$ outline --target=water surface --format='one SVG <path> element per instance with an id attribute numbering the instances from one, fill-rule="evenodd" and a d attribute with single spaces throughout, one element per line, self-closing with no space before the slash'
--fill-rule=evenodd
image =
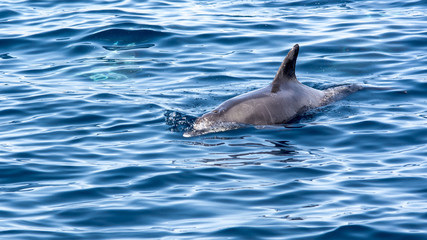
<path id="1" fill-rule="evenodd" d="M 95 1 L 22 1 L 0 2 L 0 216 L 0 237 L 6 239 L 381 239 L 427 239 L 427 106 L 427 40 L 426 21 L 427 2 L 423 0 L 403 1 L 267 1 L 251 0 L 229 1 L 147 1 L 125 0 Z M 346 83 L 368 84 L 389 89 L 361 91 L 341 101 L 308 113 L 290 124 L 278 127 L 248 128 L 190 138 L 181 136 L 194 119 L 229 98 L 269 84 L 289 49 L 296 43 L 301 44 L 296 74 L 301 82 L 319 89 Z"/>

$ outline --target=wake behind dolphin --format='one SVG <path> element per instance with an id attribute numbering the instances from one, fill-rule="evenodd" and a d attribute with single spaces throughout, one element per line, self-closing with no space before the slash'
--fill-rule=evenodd
<path id="1" fill-rule="evenodd" d="M 184 137 L 188 137 L 200 135 L 212 132 L 217 132 L 229 130 L 251 125 L 264 125 L 283 124 L 293 119 L 297 116 L 311 109 L 319 107 L 340 99 L 363 88 L 362 86 L 354 84 L 335 87 L 321 91 L 310 87 L 299 82 L 295 74 L 296 61 L 299 53 L 299 46 L 297 43 L 289 52 L 278 70 L 272 83 L 263 88 L 246 93 L 232 98 L 224 102 L 211 112 L 205 114 L 197 119 L 193 125 L 191 130 L 184 133 Z"/>

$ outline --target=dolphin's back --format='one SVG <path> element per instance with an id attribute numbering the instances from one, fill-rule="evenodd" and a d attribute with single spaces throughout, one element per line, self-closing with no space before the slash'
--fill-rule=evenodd
<path id="1" fill-rule="evenodd" d="M 259 125 L 267 125 L 284 123 L 289 121 L 302 112 L 308 109 L 320 106 L 325 94 L 321 91 L 309 87 L 297 82 L 290 82 L 286 87 L 275 93 L 271 92 L 272 85 L 233 98 L 226 101 L 218 107 L 219 111 L 223 109 L 227 111 L 224 115 L 225 117 L 225 121 Z"/>

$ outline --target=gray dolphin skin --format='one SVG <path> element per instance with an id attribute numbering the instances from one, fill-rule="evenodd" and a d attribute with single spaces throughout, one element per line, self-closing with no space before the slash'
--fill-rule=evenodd
<path id="1" fill-rule="evenodd" d="M 278 70 L 272 82 L 266 87 L 243 94 L 232 98 L 224 102 L 212 111 L 196 119 L 190 131 L 184 133 L 184 137 L 188 137 L 200 135 L 212 132 L 217 132 L 229 130 L 251 125 L 266 125 L 283 124 L 293 119 L 308 110 L 319 107 L 340 99 L 363 88 L 362 86 L 354 84 L 335 87 L 321 91 L 310 87 L 299 82 L 295 74 L 296 61 L 299 53 L 299 46 L 297 43 L 289 52 Z"/>

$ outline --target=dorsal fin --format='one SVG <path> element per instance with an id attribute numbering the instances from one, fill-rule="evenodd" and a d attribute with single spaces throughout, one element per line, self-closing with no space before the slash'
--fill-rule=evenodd
<path id="1" fill-rule="evenodd" d="M 278 92 L 280 89 L 281 84 L 291 80 L 297 80 L 295 73 L 295 69 L 297 57 L 298 57 L 299 49 L 299 45 L 295 44 L 291 50 L 288 53 L 286 57 L 282 63 L 272 83 L 272 87 L 271 92 L 274 93 Z"/>

